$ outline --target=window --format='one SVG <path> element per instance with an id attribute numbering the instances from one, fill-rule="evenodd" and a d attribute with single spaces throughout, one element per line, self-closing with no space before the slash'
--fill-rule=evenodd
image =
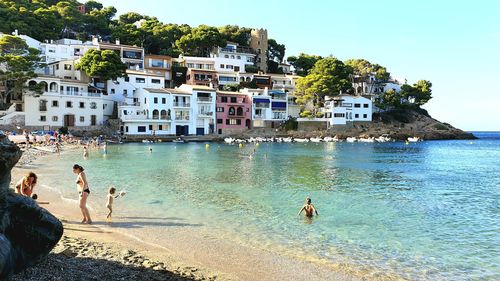
<path id="1" fill-rule="evenodd" d="M 229 55 L 224 55 L 224 58 L 229 58 Z"/>
<path id="2" fill-rule="evenodd" d="M 365 118 L 367 118 L 367 114 L 363 114 L 363 118 L 367 119 Z"/>
<path id="3" fill-rule="evenodd" d="M 228 111 L 228 114 L 231 115 L 235 115 L 235 108 L 234 107 L 230 107 Z"/>
<path id="4" fill-rule="evenodd" d="M 67 101 L 66 104 L 66 108 L 72 108 L 73 106 L 71 101 Z"/>
<path id="5" fill-rule="evenodd" d="M 58 116 L 53 116 L 52 119 L 53 122 L 57 122 L 58 120 Z"/>
<path id="6" fill-rule="evenodd" d="M 224 67 L 224 64 L 220 64 L 220 68 L 224 69 L 225 65 Z"/>
<path id="7" fill-rule="evenodd" d="M 79 108 L 85 108 L 85 103 L 83 102 L 79 102 Z"/>
<path id="8" fill-rule="evenodd" d="M 46 116 L 42 115 L 41 117 L 40 115 L 40 121 L 46 121 Z"/>
<path id="9" fill-rule="evenodd" d="M 128 115 L 127 110 L 123 110 L 123 115 L 127 115 L 127 113 Z"/>
<path id="10" fill-rule="evenodd" d="M 115 88 L 111 89 L 111 94 L 115 94 L 115 89 L 113 89 Z"/>
<path id="11" fill-rule="evenodd" d="M 158 98 L 156 97 L 154 97 L 154 104 L 157 104 L 158 102 Z"/>
<path id="12" fill-rule="evenodd" d="M 84 122 L 85 121 L 85 117 L 84 116 L 80 116 L 80 122 Z"/>
<path id="13" fill-rule="evenodd" d="M 345 114 L 343 113 L 334 113 L 334 117 L 340 117 L 341 118 L 345 117 Z"/>
<path id="14" fill-rule="evenodd" d="M 224 112 L 224 108 L 222 107 L 217 107 L 216 110 L 218 112 Z"/>
<path id="15" fill-rule="evenodd" d="M 142 59 L 142 52 L 138 51 L 124 51 L 123 53 L 123 57 L 125 58 L 134 59 Z"/>
<path id="16" fill-rule="evenodd" d="M 156 84 L 160 84 L 161 82 L 161 80 L 159 79 L 153 79 L 152 78 L 151 83 Z"/>
<path id="17" fill-rule="evenodd" d="M 237 59 L 241 59 L 241 55 L 240 57 L 238 54 Z"/>
<path id="18" fill-rule="evenodd" d="M 166 98 L 162 98 L 162 104 L 166 104 Z"/>
<path id="19" fill-rule="evenodd" d="M 70 64 L 64 64 L 64 70 L 71 70 L 72 69 L 72 65 Z"/>
<path id="20" fill-rule="evenodd" d="M 125 76 L 124 79 L 125 82 L 129 82 L 130 78 L 127 76 Z"/>
<path id="21" fill-rule="evenodd" d="M 234 66 L 234 71 L 239 72 L 240 71 L 240 67 L 238 66 Z"/>
<path id="22" fill-rule="evenodd" d="M 164 60 L 155 59 L 151 59 L 151 67 L 159 68 L 163 68 L 165 67 L 163 61 Z"/>
<path id="23" fill-rule="evenodd" d="M 138 127 L 137 131 L 140 132 L 146 132 L 146 126 L 138 126 Z"/>
<path id="24" fill-rule="evenodd" d="M 235 97 L 230 97 L 230 102 L 232 103 L 236 103 L 237 102 L 237 98 Z"/>
<path id="25" fill-rule="evenodd" d="M 364 109 L 365 108 L 369 108 L 369 104 L 363 104 Z"/>
<path id="26" fill-rule="evenodd" d="M 217 124 L 223 124 L 223 119 L 217 119 Z"/>
<path id="27" fill-rule="evenodd" d="M 355 114 L 355 118 L 359 118 L 359 114 Z"/>
<path id="28" fill-rule="evenodd" d="M 96 102 L 91 102 L 90 105 L 91 110 L 92 109 L 96 109 L 97 107 L 97 106 Z"/>
<path id="29" fill-rule="evenodd" d="M 56 70 L 59 70 L 59 64 L 56 64 L 55 66 Z"/>
<path id="30" fill-rule="evenodd" d="M 129 130 L 128 126 L 125 126 L 125 132 L 128 132 Z"/>
<path id="31" fill-rule="evenodd" d="M 47 100 L 39 100 L 39 111 L 47 111 Z"/>
<path id="32" fill-rule="evenodd" d="M 153 125 L 150 124 L 149 126 L 149 130 L 152 131 L 153 129 Z"/>
<path id="33" fill-rule="evenodd" d="M 163 130 L 163 125 L 159 125 L 158 131 L 159 130 Z"/>
<path id="34" fill-rule="evenodd" d="M 236 125 L 238 124 L 237 120 L 238 121 L 240 121 L 239 123 L 242 124 L 241 123 L 241 121 L 242 120 L 237 119 L 239 120 L 235 119 L 226 119 L 226 125 Z"/>
<path id="35" fill-rule="evenodd" d="M 145 78 L 136 78 L 135 81 L 137 83 L 145 83 Z"/>
<path id="36" fill-rule="evenodd" d="M 356 108 L 360 108 L 361 104 L 357 103 L 355 103 L 354 106 Z"/>
<path id="37" fill-rule="evenodd" d="M 226 65 L 226 69 L 233 69 L 233 65 Z"/>
<path id="38" fill-rule="evenodd" d="M 58 101 L 54 100 L 52 102 L 52 107 L 58 107 Z"/>
<path id="39" fill-rule="evenodd" d="M 225 96 L 221 97 L 221 102 L 223 103 L 227 103 L 227 97 L 223 97 Z"/>

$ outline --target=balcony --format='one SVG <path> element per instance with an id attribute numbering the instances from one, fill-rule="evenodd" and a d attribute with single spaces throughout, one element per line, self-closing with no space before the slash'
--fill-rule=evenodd
<path id="1" fill-rule="evenodd" d="M 198 97 L 197 100 L 199 102 L 212 102 L 212 98 L 210 97 Z"/>
<path id="2" fill-rule="evenodd" d="M 190 103 L 186 102 L 178 102 L 174 101 L 173 104 L 174 107 L 190 107 Z"/>
<path id="3" fill-rule="evenodd" d="M 198 117 L 211 117 L 213 116 L 213 112 L 199 112 L 198 115 Z"/>
<path id="4" fill-rule="evenodd" d="M 175 120 L 178 121 L 189 121 L 190 119 L 189 115 L 187 116 L 176 116 Z"/>

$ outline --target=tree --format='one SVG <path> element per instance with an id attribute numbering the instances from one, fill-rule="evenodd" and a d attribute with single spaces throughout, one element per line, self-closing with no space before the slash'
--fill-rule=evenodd
<path id="1" fill-rule="evenodd" d="M 269 39 L 268 41 L 267 60 L 268 72 L 271 73 L 283 73 L 282 68 L 280 72 L 279 66 L 279 63 L 282 62 L 284 57 L 286 48 L 284 44 L 279 44 L 273 39 Z"/>
<path id="2" fill-rule="evenodd" d="M 144 16 L 135 12 L 129 12 L 119 16 L 119 22 L 125 24 L 133 24 L 142 19 L 145 18 Z"/>
<path id="3" fill-rule="evenodd" d="M 4 109 L 10 105 L 10 101 L 12 97 L 21 98 L 23 93 L 27 88 L 26 84 L 28 80 L 36 76 L 34 70 L 38 67 L 42 66 L 40 63 L 39 51 L 33 48 L 29 48 L 24 40 L 15 36 L 5 35 L 0 38 L 0 85 L 5 85 L 5 90 L 0 93 L 0 108 Z M 34 91 L 41 93 L 39 88 L 33 88 Z"/>
<path id="4" fill-rule="evenodd" d="M 403 85 L 401 88 L 401 94 L 408 102 L 418 106 L 421 106 L 428 102 L 432 97 L 432 83 L 427 80 L 420 80 L 412 86 L 408 85 Z"/>
<path id="5" fill-rule="evenodd" d="M 381 66 L 377 64 L 373 64 L 365 59 L 350 59 L 345 61 L 345 63 L 349 68 L 351 72 L 353 82 L 356 80 L 360 80 L 371 85 L 368 93 L 371 93 L 371 88 L 375 86 L 379 85 L 388 81 L 390 77 L 390 74 L 385 67 Z M 370 80 L 373 76 L 374 80 Z"/>
<path id="6" fill-rule="evenodd" d="M 123 76 L 127 68 L 126 64 L 122 63 L 120 56 L 116 52 L 109 50 L 88 50 L 85 54 L 76 65 L 76 69 L 84 71 L 88 75 L 93 78 L 97 77 L 105 81 L 110 80 L 114 80 L 118 78 Z"/>
<path id="7" fill-rule="evenodd" d="M 345 93 L 351 90 L 352 86 L 349 77 L 350 74 L 349 69 L 343 62 L 334 57 L 328 57 L 317 61 L 307 76 L 298 79 L 296 85 L 295 94 L 297 98 L 297 103 L 304 105 L 312 101 L 315 108 L 320 107 L 323 102 L 325 96 L 335 96 L 342 92 Z"/>
<path id="8" fill-rule="evenodd" d="M 311 69 L 312 69 L 316 62 L 322 59 L 322 57 L 321 56 L 313 55 L 309 55 L 304 53 L 300 53 L 298 57 L 294 56 L 292 56 L 288 57 L 287 61 L 293 66 L 298 75 L 304 76 L 308 74 Z"/>
<path id="9" fill-rule="evenodd" d="M 177 47 L 182 50 L 184 54 L 188 55 L 192 55 L 201 56 L 207 57 L 214 47 L 223 47 L 226 45 L 226 41 L 224 37 L 217 28 L 205 25 L 201 25 L 191 30 L 189 34 L 184 35 L 179 39 L 176 42 Z"/>
<path id="10" fill-rule="evenodd" d="M 84 8 L 85 6 L 85 11 L 86 13 L 90 13 L 93 10 L 99 10 L 103 9 L 103 5 L 100 3 L 96 1 L 91 0 L 86 2 L 85 1 Z"/>
<path id="11" fill-rule="evenodd" d="M 249 42 L 251 37 L 251 30 L 250 28 L 240 27 L 236 25 L 226 25 L 218 28 L 220 33 L 224 38 L 227 41 L 238 43 L 241 46 L 249 46 Z"/>

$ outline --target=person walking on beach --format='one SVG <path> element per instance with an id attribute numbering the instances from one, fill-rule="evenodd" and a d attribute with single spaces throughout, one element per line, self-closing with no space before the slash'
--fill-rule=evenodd
<path id="1" fill-rule="evenodd" d="M 311 200 L 308 196 L 306 199 L 306 203 L 300 210 L 298 214 L 299 216 L 303 211 L 305 212 L 305 216 L 311 218 L 309 217 L 313 217 L 314 213 L 316 215 L 318 215 L 318 213 L 316 209 L 312 203 L 311 204 Z"/>
<path id="2" fill-rule="evenodd" d="M 76 163 L 73 167 L 73 174 L 74 172 L 77 176 L 76 181 L 77 188 L 79 195 L 79 206 L 81 210 L 83 217 L 82 223 L 84 223 L 91 224 L 92 222 L 89 211 L 86 205 L 88 197 L 90 193 L 90 191 L 86 177 L 83 167 L 77 164 Z"/>
<path id="3" fill-rule="evenodd" d="M 30 172 L 22 178 L 16 185 L 16 193 L 24 196 L 31 197 L 36 197 L 36 194 L 32 194 L 35 186 L 37 182 L 37 176 L 34 172 Z"/>
<path id="4" fill-rule="evenodd" d="M 111 222 L 112 218 L 112 207 L 114 199 L 124 195 L 125 194 L 124 191 L 121 192 L 117 195 L 115 195 L 116 191 L 116 188 L 111 186 L 108 191 L 106 207 L 109 211 L 107 215 L 107 218 L 108 222 Z"/>

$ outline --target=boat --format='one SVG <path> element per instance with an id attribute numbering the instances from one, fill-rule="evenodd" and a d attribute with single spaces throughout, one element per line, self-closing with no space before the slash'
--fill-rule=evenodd
<path id="1" fill-rule="evenodd" d="M 283 138 L 283 142 L 288 143 L 289 143 L 293 142 L 293 138 L 291 137 L 286 137 L 288 138 Z"/>
<path id="2" fill-rule="evenodd" d="M 375 139 L 377 142 L 382 143 L 386 142 L 390 142 L 392 139 L 386 135 L 382 135 Z"/>
<path id="3" fill-rule="evenodd" d="M 171 142 L 178 143 L 185 143 L 186 141 L 185 140 L 181 138 L 176 138 L 178 139 L 175 139 Z"/>
<path id="4" fill-rule="evenodd" d="M 371 137 L 367 138 L 360 138 L 358 141 L 358 142 L 371 143 L 375 142 L 375 138 L 374 137 Z"/>
<path id="5" fill-rule="evenodd" d="M 309 142 L 309 139 L 305 138 L 304 139 L 300 138 L 295 138 L 294 141 L 300 143 L 304 143 Z"/>
<path id="6" fill-rule="evenodd" d="M 409 142 L 417 142 L 422 140 L 418 137 L 408 137 L 407 140 Z"/>
<path id="7" fill-rule="evenodd" d="M 142 143 L 153 143 L 153 141 L 144 139 L 143 141 L 142 139 Z"/>
<path id="8" fill-rule="evenodd" d="M 224 142 L 230 144 L 234 143 L 235 139 L 230 137 L 226 138 L 225 137 Z"/>
<path id="9" fill-rule="evenodd" d="M 318 143 L 323 141 L 323 139 L 319 137 L 315 138 L 311 138 L 310 141 L 314 143 Z"/>
<path id="10" fill-rule="evenodd" d="M 235 142 L 238 143 L 244 143 L 247 141 L 243 139 L 235 139 Z"/>
<path id="11" fill-rule="evenodd" d="M 357 138 L 355 137 L 347 137 L 346 140 L 346 142 L 353 143 L 357 141 Z"/>

